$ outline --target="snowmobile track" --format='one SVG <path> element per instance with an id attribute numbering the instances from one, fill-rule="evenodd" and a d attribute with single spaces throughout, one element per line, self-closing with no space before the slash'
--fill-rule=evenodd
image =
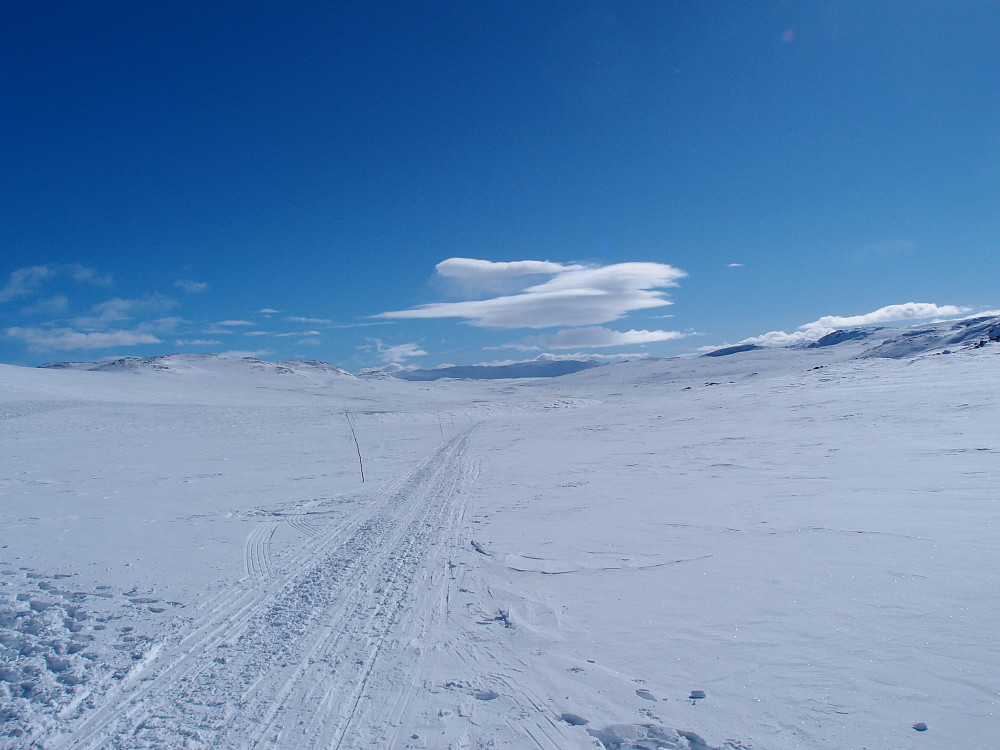
<path id="1" fill-rule="evenodd" d="M 319 531 L 297 550 L 281 557 L 280 569 L 273 565 L 268 545 L 279 522 L 258 523 L 246 542 L 245 561 L 247 576 L 202 606 L 195 619 L 122 681 L 106 690 L 102 702 L 82 715 L 51 747 L 70 748 L 139 748 L 162 747 L 218 748 L 255 747 L 365 747 L 368 740 L 393 734 L 383 673 L 392 672 L 390 682 L 405 693 L 417 687 L 412 671 L 417 665 L 395 635 L 402 621 L 409 632 L 427 615 L 412 605 L 420 588 L 420 602 L 441 600 L 427 595 L 426 586 L 443 586 L 447 578 L 447 554 L 462 521 L 467 500 L 465 490 L 475 476 L 468 443 L 474 426 L 449 441 L 409 472 L 377 493 L 357 514 Z"/>

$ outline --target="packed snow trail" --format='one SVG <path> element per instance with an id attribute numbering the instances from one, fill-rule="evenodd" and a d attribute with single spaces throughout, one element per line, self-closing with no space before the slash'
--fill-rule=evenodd
<path id="1" fill-rule="evenodd" d="M 388 736 L 395 731 L 387 725 L 415 681 L 404 677 L 418 666 L 415 651 L 394 649 L 396 629 L 420 627 L 422 619 L 441 615 L 412 605 L 419 582 L 421 602 L 433 607 L 442 600 L 427 593 L 446 586 L 449 560 L 444 559 L 460 527 L 475 470 L 469 446 L 470 427 L 380 493 L 363 511 L 312 537 L 298 553 L 277 567 L 264 547 L 273 533 L 273 524 L 260 524 L 247 543 L 247 578 L 217 596 L 193 624 L 149 654 L 98 706 L 88 712 L 54 745 L 62 748 L 226 747 L 358 747 L 359 737 Z M 385 706 L 385 679 L 381 679 L 379 692 L 367 692 L 368 683 L 383 673 L 397 684 L 392 706 Z"/>

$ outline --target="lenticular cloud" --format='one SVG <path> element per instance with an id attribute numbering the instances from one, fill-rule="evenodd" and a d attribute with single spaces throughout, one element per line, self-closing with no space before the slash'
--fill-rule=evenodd
<path id="1" fill-rule="evenodd" d="M 497 279 L 511 280 L 523 277 L 523 284 L 513 292 L 485 299 L 426 304 L 406 310 L 386 312 L 376 317 L 406 319 L 461 318 L 476 326 L 502 328 L 543 328 L 557 326 L 589 326 L 617 320 L 632 311 L 659 307 L 671 304 L 662 290 L 674 286 L 686 273 L 667 264 L 639 262 L 606 265 L 567 265 L 543 261 L 521 261 L 501 263 L 472 259 L 452 258 L 437 265 L 438 276 L 459 280 L 469 288 L 484 288 Z"/>
<path id="2" fill-rule="evenodd" d="M 551 336 L 544 337 L 540 342 L 545 346 L 556 349 L 585 348 L 640 345 L 683 338 L 683 334 L 677 331 L 649 330 L 631 330 L 623 332 L 595 326 L 564 329 Z"/>

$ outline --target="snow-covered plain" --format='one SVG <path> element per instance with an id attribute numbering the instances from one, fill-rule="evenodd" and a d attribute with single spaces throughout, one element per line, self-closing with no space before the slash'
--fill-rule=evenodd
<path id="1" fill-rule="evenodd" d="M 873 343 L 854 339 L 828 348 L 750 350 L 728 356 L 629 362 L 547 380 L 407 382 L 354 376 L 308 362 L 285 365 L 180 355 L 105 371 L 0 368 L 0 747 L 91 748 L 726 748 L 730 750 L 986 748 L 1000 738 L 1000 426 L 1000 344 L 928 350 L 897 358 L 855 358 Z M 364 460 L 364 484 L 345 411 L 353 423 Z"/>

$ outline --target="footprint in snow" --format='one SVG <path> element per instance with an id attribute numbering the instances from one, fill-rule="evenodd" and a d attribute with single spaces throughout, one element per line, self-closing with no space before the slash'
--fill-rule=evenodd
<path id="1" fill-rule="evenodd" d="M 587 729 L 588 734 L 597 739 L 605 750 L 641 750 L 654 747 L 660 750 L 712 750 L 699 735 L 688 731 L 680 731 L 652 724 L 609 725 L 599 730 Z"/>

